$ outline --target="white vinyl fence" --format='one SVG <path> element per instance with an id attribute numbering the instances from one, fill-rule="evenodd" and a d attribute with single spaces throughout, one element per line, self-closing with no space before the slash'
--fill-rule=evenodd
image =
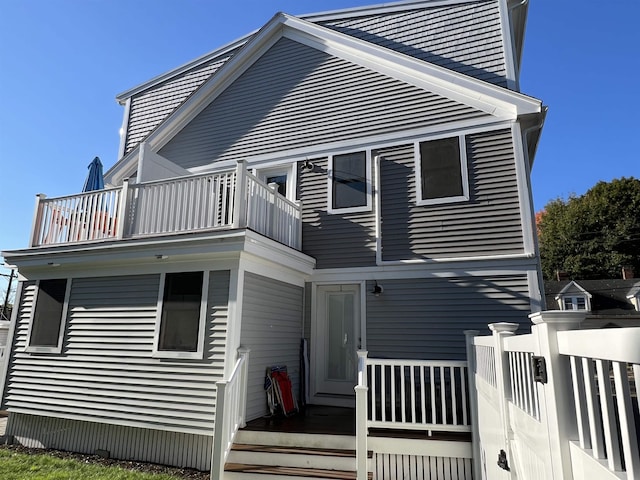
<path id="1" fill-rule="evenodd" d="M 640 455 L 638 449 L 638 426 L 640 422 L 637 393 L 640 382 L 640 328 L 577 330 L 585 316 L 583 312 L 539 312 L 530 316 L 534 324 L 530 334 L 514 335 L 518 325 L 506 323 L 489 324 L 493 336 L 478 337 L 475 331 L 467 332 L 470 375 L 470 399 L 474 429 L 474 470 L 476 479 L 603 480 L 640 478 Z"/>

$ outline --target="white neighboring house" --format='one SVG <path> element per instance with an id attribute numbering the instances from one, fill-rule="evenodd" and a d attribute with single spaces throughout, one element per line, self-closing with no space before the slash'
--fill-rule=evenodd
<path id="1" fill-rule="evenodd" d="M 305 382 L 313 405 L 355 407 L 354 385 L 369 381 L 371 427 L 450 432 L 460 441 L 371 440 L 374 462 L 358 463 L 358 475 L 404 461 L 443 465 L 461 478 L 471 478 L 464 332 L 500 320 L 528 326 L 527 314 L 541 310 L 543 302 L 531 202 L 530 171 L 546 109 L 540 101 L 519 92 L 519 76 L 527 3 L 502 0 L 402 2 L 296 17 L 280 13 L 255 32 L 117 96 L 125 110 L 119 159 L 105 175 L 106 190 L 55 198 L 39 196 L 29 247 L 3 253 L 21 272 L 10 333 L 11 357 L 0 379 L 2 407 L 12 413 L 6 433 L 22 444 L 86 452 L 107 451 L 111 456 L 207 469 L 213 461 L 214 478 L 220 476 L 232 441 L 248 435 L 236 428 L 267 413 L 263 381 L 266 366 L 286 363 L 296 393 Z M 320 443 L 331 448 L 353 448 L 354 438 L 333 439 L 325 435 Z M 301 375 L 300 340 L 308 344 L 308 377 Z M 285 433 L 252 441 L 293 443 Z"/>

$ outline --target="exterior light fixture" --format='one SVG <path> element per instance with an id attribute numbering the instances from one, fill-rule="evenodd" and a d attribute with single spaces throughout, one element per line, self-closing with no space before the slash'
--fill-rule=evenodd
<path id="1" fill-rule="evenodd" d="M 58 263 L 52 262 L 48 262 L 48 264 L 46 265 L 53 267 L 57 267 L 61 265 Z"/>
<path id="2" fill-rule="evenodd" d="M 313 170 L 314 169 L 314 165 L 312 162 L 307 159 L 302 163 L 302 170 L 306 172 L 309 172 Z"/>
<path id="3" fill-rule="evenodd" d="M 163 254 L 159 254 L 155 255 L 155 258 L 159 260 L 163 260 L 168 258 L 168 256 Z"/>
<path id="4" fill-rule="evenodd" d="M 382 286 L 377 283 L 377 281 L 375 281 L 375 284 L 373 289 L 371 293 L 373 293 L 376 297 L 381 295 L 382 294 L 384 290 Z"/>

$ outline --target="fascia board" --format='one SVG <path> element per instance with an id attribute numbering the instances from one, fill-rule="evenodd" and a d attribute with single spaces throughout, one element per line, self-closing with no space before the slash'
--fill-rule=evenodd
<path id="1" fill-rule="evenodd" d="M 132 169 L 138 164 L 139 156 L 140 144 L 139 144 L 124 157 L 118 161 L 104 173 L 104 179 L 105 185 L 109 185 L 116 186 L 121 184 L 125 177 L 121 172 L 127 172 Z"/>
<path id="2" fill-rule="evenodd" d="M 523 114 L 540 112 L 542 107 L 539 100 L 436 66 L 350 36 L 281 13 L 278 14 L 250 39 L 242 49 L 226 63 L 162 124 L 146 138 L 146 143 L 156 152 L 213 101 L 276 42 L 279 38 L 286 37 L 370 69 L 471 106 L 501 119 L 513 119 Z"/>
<path id="3" fill-rule="evenodd" d="M 254 35 L 256 30 L 242 37 L 199 57 L 169 71 L 155 77 L 143 83 L 122 92 L 116 95 L 116 100 L 119 104 L 123 104 L 127 99 L 148 89 L 181 74 L 186 71 L 190 70 L 219 57 L 223 57 L 233 51 L 242 46 Z"/>
<path id="4" fill-rule="evenodd" d="M 284 14 L 286 27 L 285 36 L 294 40 L 301 41 L 308 45 L 386 75 L 469 105 L 496 116 L 513 119 L 520 115 L 541 112 L 541 104 L 539 100 L 474 78 L 394 51 Z"/>

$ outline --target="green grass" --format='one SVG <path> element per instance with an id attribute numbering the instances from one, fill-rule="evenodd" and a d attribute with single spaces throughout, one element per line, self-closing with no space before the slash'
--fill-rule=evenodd
<path id="1" fill-rule="evenodd" d="M 175 480 L 180 477 L 163 474 L 154 474 L 137 472 L 116 467 L 105 466 L 71 459 L 62 459 L 48 454 L 32 454 L 18 453 L 14 451 L 0 449 L 0 479 L 5 480 Z"/>

